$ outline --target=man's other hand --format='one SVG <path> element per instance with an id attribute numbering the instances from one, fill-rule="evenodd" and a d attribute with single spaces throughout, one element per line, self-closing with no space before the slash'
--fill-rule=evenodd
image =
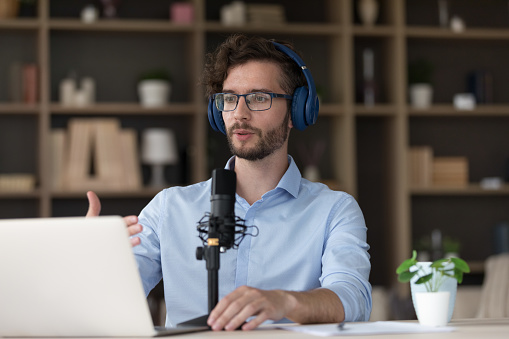
<path id="1" fill-rule="evenodd" d="M 92 191 L 88 191 L 87 196 L 89 204 L 88 210 L 85 217 L 94 217 L 99 216 L 101 209 L 101 204 L 100 200 L 96 194 Z M 134 215 L 130 215 L 123 218 L 126 224 L 129 236 L 136 235 L 142 231 L 142 226 L 138 222 L 138 217 Z M 140 237 L 132 237 L 130 241 L 133 247 L 140 244 Z"/>
<path id="2" fill-rule="evenodd" d="M 292 311 L 296 304 L 296 300 L 292 295 L 280 290 L 262 290 L 245 286 L 241 286 L 223 298 L 212 311 L 208 319 L 208 324 L 214 330 L 234 330 L 241 326 L 242 330 L 251 330 L 257 327 L 265 321 L 269 319 L 274 320 L 279 320 L 283 318 Z M 248 323 L 243 322 L 251 316 L 255 316 Z"/>

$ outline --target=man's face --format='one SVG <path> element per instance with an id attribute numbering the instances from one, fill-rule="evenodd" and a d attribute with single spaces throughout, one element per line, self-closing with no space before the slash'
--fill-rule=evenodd
<path id="1" fill-rule="evenodd" d="M 250 161 L 260 160 L 278 151 L 284 152 L 286 157 L 289 131 L 292 127 L 291 119 L 287 111 L 287 99 L 273 98 L 271 109 L 263 111 L 252 111 L 246 106 L 245 97 L 240 97 L 236 110 L 229 112 L 223 112 L 223 118 L 226 128 L 228 142 L 233 155 Z M 223 92 L 238 94 L 243 94 L 255 92 L 269 92 L 285 94 L 279 84 L 281 70 L 274 63 L 268 62 L 251 61 L 243 65 L 236 66 L 230 70 L 223 84 Z"/>

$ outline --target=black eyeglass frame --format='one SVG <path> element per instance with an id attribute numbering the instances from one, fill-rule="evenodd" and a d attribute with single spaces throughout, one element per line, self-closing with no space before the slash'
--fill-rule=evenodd
<path id="1" fill-rule="evenodd" d="M 244 97 L 247 107 L 252 111 L 264 111 L 269 110 L 272 106 L 272 99 L 275 98 L 282 98 L 290 100 L 292 100 L 292 96 L 285 94 L 281 94 L 269 92 L 252 92 L 250 93 L 243 94 L 227 93 L 216 93 L 212 95 L 212 98 L 216 107 L 219 111 L 225 112 L 229 112 L 234 111 L 238 107 L 239 99 L 240 97 Z M 265 94 L 269 95 L 271 99 L 270 105 L 268 108 L 264 109 L 251 109 L 251 108 L 247 99 L 247 96 L 255 94 L 259 94 L 257 93 Z M 230 110 L 225 110 L 220 108 L 219 105 L 220 106 L 217 100 L 215 99 L 220 95 L 233 95 L 237 97 L 236 103 L 234 108 Z"/>

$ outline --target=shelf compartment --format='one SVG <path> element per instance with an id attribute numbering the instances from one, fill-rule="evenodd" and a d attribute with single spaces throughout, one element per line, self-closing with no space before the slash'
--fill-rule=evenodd
<path id="1" fill-rule="evenodd" d="M 50 32 L 51 76 L 51 102 L 57 102 L 59 97 L 59 85 L 61 80 L 67 77 L 74 71 L 79 81 L 84 77 L 90 77 L 95 80 L 96 96 L 96 102 L 137 102 L 138 95 L 137 86 L 140 77 L 150 71 L 163 69 L 170 73 L 172 89 L 170 95 L 170 102 L 191 102 L 196 94 L 197 90 L 196 83 L 199 79 L 189 76 L 197 72 L 193 69 L 195 58 L 188 55 L 195 47 L 192 40 L 186 35 L 170 35 L 164 32 L 156 32 L 149 35 L 137 32 L 129 35 L 117 32 L 76 32 L 65 30 Z M 108 62 L 99 62 L 106 59 Z"/>
<path id="2" fill-rule="evenodd" d="M 476 195 L 448 195 L 436 196 L 412 196 L 412 240 L 413 244 L 424 237 L 429 237 L 434 229 L 440 229 L 443 237 L 448 236 L 459 240 L 461 245 L 459 256 L 467 261 L 482 261 L 494 253 L 494 227 L 501 222 L 508 220 L 507 207 L 509 203 L 509 195 L 499 196 L 486 196 L 480 197 Z"/>
<path id="3" fill-rule="evenodd" d="M 444 39 L 423 39 L 409 38 L 407 42 L 407 56 L 408 64 L 421 60 L 426 60 L 430 62 L 433 68 L 432 78 L 433 92 L 433 103 L 452 103 L 455 94 L 469 92 L 469 78 L 474 72 L 483 71 L 491 75 L 491 85 L 487 87 L 489 102 L 478 102 L 478 104 L 495 105 L 509 105 L 509 99 L 507 95 L 509 91 L 509 68 L 503 66 L 509 58 L 509 49 L 505 48 L 508 42 L 485 39 L 481 40 L 471 40 L 465 39 L 452 41 Z M 509 38 L 509 31 L 505 32 Z"/>
<path id="4" fill-rule="evenodd" d="M 478 182 L 487 177 L 505 177 L 509 159 L 509 151 L 507 147 L 509 143 L 509 116 L 495 116 L 487 117 L 479 116 L 445 117 L 433 116 L 429 117 L 418 116 L 409 118 L 409 146 L 430 146 L 433 150 L 433 157 L 450 156 L 465 156 L 468 160 L 468 182 L 473 183 Z"/>

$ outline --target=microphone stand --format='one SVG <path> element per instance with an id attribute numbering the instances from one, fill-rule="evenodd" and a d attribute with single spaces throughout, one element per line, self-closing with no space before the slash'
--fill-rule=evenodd
<path id="1" fill-rule="evenodd" d="M 220 252 L 221 252 L 219 239 L 220 235 L 218 227 L 218 222 L 213 217 L 209 221 L 209 229 L 208 233 L 207 246 L 203 247 L 198 247 L 196 250 L 196 258 L 199 260 L 205 260 L 208 274 L 208 314 L 177 324 L 177 327 L 182 326 L 207 326 L 207 320 L 210 313 L 217 304 L 219 299 L 218 296 L 218 273 L 220 266 Z"/>

